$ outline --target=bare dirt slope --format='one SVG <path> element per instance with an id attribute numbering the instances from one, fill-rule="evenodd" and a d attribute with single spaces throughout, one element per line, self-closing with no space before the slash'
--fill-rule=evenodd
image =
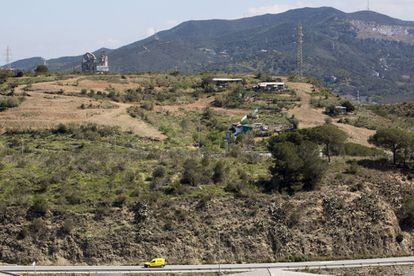
<path id="1" fill-rule="evenodd" d="M 140 136 L 156 139 L 165 139 L 166 137 L 161 132 L 142 121 L 128 116 L 127 109 L 132 105 L 120 103 L 111 103 L 116 108 L 107 109 L 99 108 L 83 109 L 79 108 L 82 104 L 87 105 L 91 104 L 95 106 L 102 104 L 102 102 L 87 98 L 81 97 L 57 95 L 51 95 L 41 92 L 29 92 L 30 96 L 26 97 L 26 99 L 19 107 L 5 111 L 0 113 L 0 129 L 3 131 L 7 129 L 45 129 L 54 127 L 60 123 L 95 123 L 103 125 L 120 127 L 124 131 L 130 131 Z"/>
<path id="2" fill-rule="evenodd" d="M 325 124 L 325 119 L 329 117 L 323 114 L 323 109 L 316 109 L 311 106 L 310 101 L 311 101 L 312 85 L 304 83 L 289 83 L 290 87 L 296 90 L 301 100 L 301 104 L 293 109 L 289 110 L 288 113 L 289 115 L 293 115 L 300 121 L 299 128 L 309 128 Z M 350 125 L 334 122 L 334 124 L 347 133 L 349 137 L 349 142 L 351 142 L 367 146 L 371 146 L 368 142 L 369 137 L 375 134 L 375 131 L 364 128 L 361 128 Z"/>

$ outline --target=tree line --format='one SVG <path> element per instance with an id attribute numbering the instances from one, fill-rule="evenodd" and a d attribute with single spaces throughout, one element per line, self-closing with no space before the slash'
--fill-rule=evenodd
<path id="1" fill-rule="evenodd" d="M 268 148 L 272 155 L 274 160 L 272 165 L 269 169 L 271 175 L 271 179 L 263 184 L 266 191 L 271 191 L 286 192 L 290 194 L 300 190 L 314 190 L 326 171 L 331 160 L 332 155 L 338 153 L 340 149 L 353 144 L 345 144 L 348 137 L 346 133 L 330 123 L 321 126 L 309 129 L 305 129 L 286 132 L 271 138 L 269 143 Z M 369 143 L 392 153 L 392 163 L 395 165 L 401 165 L 408 168 L 414 160 L 414 133 L 404 130 L 395 128 L 379 130 L 369 139 Z"/>
<path id="2" fill-rule="evenodd" d="M 390 128 L 386 129 L 377 130 L 376 134 L 369 138 L 369 142 L 374 145 L 378 147 L 382 148 L 392 153 L 392 159 L 394 165 L 402 165 L 407 166 L 410 161 L 411 163 L 414 159 L 414 133 L 402 129 L 394 128 Z"/>

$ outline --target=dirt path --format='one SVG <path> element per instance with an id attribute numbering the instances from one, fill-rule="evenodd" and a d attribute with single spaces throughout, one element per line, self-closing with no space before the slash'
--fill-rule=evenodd
<path id="1" fill-rule="evenodd" d="M 324 114 L 322 109 L 316 109 L 311 107 L 310 100 L 311 102 L 312 85 L 303 83 L 289 83 L 290 87 L 296 90 L 301 100 L 301 105 L 290 110 L 288 112 L 289 115 L 294 115 L 299 121 L 299 128 L 309 128 L 325 124 L 325 119 L 329 117 Z M 361 128 L 345 124 L 334 122 L 334 124 L 347 133 L 349 137 L 348 140 L 350 142 L 360 144 L 366 146 L 373 147 L 368 142 L 369 137 L 375 134 L 375 131 L 364 128 Z"/>
<path id="2" fill-rule="evenodd" d="M 82 104 L 87 105 L 91 104 L 95 106 L 101 102 L 88 98 L 82 97 L 55 95 L 50 95 L 40 92 L 29 92 L 29 95 L 19 107 L 7 110 L 0 113 L 0 130 L 4 131 L 7 129 L 49 129 L 54 127 L 60 123 L 94 123 L 109 126 L 116 126 L 125 131 L 129 131 L 142 137 L 148 137 L 153 139 L 164 140 L 166 136 L 153 127 L 138 119 L 128 116 L 127 109 L 132 105 L 120 103 L 112 103 L 118 108 L 106 109 L 99 108 L 87 109 L 79 109 Z"/>

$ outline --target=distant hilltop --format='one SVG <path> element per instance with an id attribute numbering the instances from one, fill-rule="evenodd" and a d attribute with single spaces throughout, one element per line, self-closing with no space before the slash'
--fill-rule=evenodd
<path id="1" fill-rule="evenodd" d="M 337 93 L 355 98 L 358 93 L 364 99 L 386 102 L 414 100 L 414 22 L 403 21 L 370 11 L 347 13 L 328 7 L 298 9 L 279 14 L 270 14 L 234 20 L 209 20 L 185 22 L 171 29 L 114 50 L 106 49 L 98 50 L 92 53 L 97 56 L 106 51 L 111 63 L 110 71 L 123 73 L 134 72 L 157 72 L 180 71 L 186 73 L 211 71 L 238 72 L 262 72 L 289 75 L 295 71 L 295 31 L 299 21 L 304 27 L 304 73 L 322 80 Z M 82 55 L 47 60 L 50 71 L 66 72 L 81 71 Z M 12 64 L 13 68 L 31 70 L 43 59 L 39 57 L 17 61 Z"/>

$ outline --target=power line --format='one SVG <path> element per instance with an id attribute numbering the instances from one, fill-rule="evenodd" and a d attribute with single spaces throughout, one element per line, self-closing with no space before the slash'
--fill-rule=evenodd
<path id="1" fill-rule="evenodd" d="M 299 23 L 297 29 L 297 39 L 296 43 L 297 49 L 296 57 L 297 65 L 297 75 L 300 79 L 303 78 L 303 34 L 303 27 L 301 23 Z"/>

